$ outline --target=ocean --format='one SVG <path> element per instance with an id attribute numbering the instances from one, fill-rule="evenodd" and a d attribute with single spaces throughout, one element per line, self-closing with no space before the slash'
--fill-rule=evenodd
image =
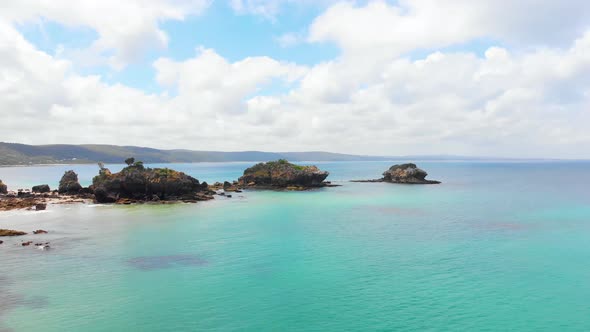
<path id="1" fill-rule="evenodd" d="M 101 205 L 55 205 L 42 212 L 12 211 L 0 213 L 0 227 L 28 231 L 45 228 L 50 234 L 1 239 L 0 252 L 0 331 L 590 331 L 590 162 L 516 162 L 430 161 L 417 164 L 441 185 L 400 185 L 384 183 L 352 183 L 347 180 L 378 178 L 393 162 L 321 162 L 312 164 L 330 172 L 328 179 L 343 186 L 302 192 L 250 191 L 195 204 L 115 206 Z M 82 184 L 87 186 L 99 169 L 96 165 L 0 167 L 0 178 L 12 189 L 46 183 L 54 188 L 65 170 L 72 169 L 79 173 Z M 251 163 L 158 164 L 185 172 L 207 182 L 237 179 Z M 50 241 L 53 249 L 46 251 L 20 246 L 21 239 Z M 123 165 L 108 165 L 114 171 Z"/>

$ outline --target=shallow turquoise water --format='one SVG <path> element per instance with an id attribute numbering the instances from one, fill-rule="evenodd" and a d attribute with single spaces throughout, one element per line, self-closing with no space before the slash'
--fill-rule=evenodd
<path id="1" fill-rule="evenodd" d="M 31 231 L 41 227 L 51 234 L 29 238 L 50 240 L 54 248 L 49 252 L 19 246 L 20 239 L 5 239 L 0 248 L 0 331 L 174 331 L 193 330 L 216 331 L 359 331 L 363 330 L 438 331 L 590 331 L 590 180 L 589 163 L 477 163 L 469 162 L 419 163 L 444 184 L 435 186 L 410 186 L 375 183 L 347 183 L 348 179 L 376 178 L 391 162 L 317 163 L 331 172 L 330 179 L 345 186 L 306 192 L 248 192 L 226 199 L 192 205 L 148 206 L 51 206 L 47 212 L 11 212 L 0 214 L 0 227 Z M 96 173 L 96 166 L 54 166 L 38 168 L 0 168 L 0 177 L 13 189 L 43 182 L 53 185 L 65 169 L 74 168 L 85 183 Z M 208 182 L 235 179 L 248 164 L 188 164 L 172 166 Z"/>

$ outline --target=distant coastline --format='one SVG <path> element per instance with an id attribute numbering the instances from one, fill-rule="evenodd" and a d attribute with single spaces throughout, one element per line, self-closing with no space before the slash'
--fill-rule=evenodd
<path id="1" fill-rule="evenodd" d="M 121 160 L 129 156 L 134 156 L 148 164 L 216 163 L 231 162 L 249 162 L 254 163 L 272 160 L 285 159 L 295 162 L 340 162 L 363 161 L 421 161 L 425 162 L 432 161 L 459 161 L 512 162 L 588 161 L 586 160 L 542 158 L 517 158 L 441 155 L 384 156 L 356 155 L 318 151 L 298 152 L 276 152 L 248 151 L 234 152 L 183 150 L 179 149 L 165 150 L 133 146 L 99 145 L 69 145 L 65 144 L 53 145 L 31 145 L 0 142 L 0 167 L 79 165 L 93 164 L 100 162 L 111 164 L 120 164 Z"/>

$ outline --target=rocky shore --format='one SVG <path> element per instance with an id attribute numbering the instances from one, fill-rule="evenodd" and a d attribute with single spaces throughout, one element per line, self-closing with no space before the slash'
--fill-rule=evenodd
<path id="1" fill-rule="evenodd" d="M 35 247 L 42 250 L 46 250 L 50 249 L 50 242 L 43 242 L 26 239 L 21 241 L 19 244 L 17 241 L 16 245 L 23 247 L 28 247 L 34 244 Z M 0 229 L 0 237 L 19 237 L 29 235 L 27 232 L 13 230 L 5 229 Z M 48 232 L 44 230 L 33 230 L 33 236 L 47 234 Z M 4 244 L 4 240 L 0 240 L 0 245 Z"/>
<path id="2" fill-rule="evenodd" d="M 260 189 L 308 190 L 308 189 L 332 186 L 330 182 L 325 181 L 329 174 L 327 171 L 323 171 L 315 166 L 301 166 L 290 163 L 286 160 L 282 159 L 280 160 L 257 164 L 245 170 L 242 177 L 239 178 L 238 185 L 245 188 Z"/>
<path id="3" fill-rule="evenodd" d="M 317 166 L 303 166 L 290 163 L 283 159 L 257 164 L 243 171 L 243 175 L 236 181 L 217 182 L 210 185 L 184 173 L 167 168 L 146 168 L 141 161 L 136 161 L 131 157 L 125 161 L 128 166 L 115 174 L 99 162 L 99 174 L 93 178 L 92 185 L 84 188 L 79 182 L 78 175 L 72 170 L 66 171 L 60 180 L 58 190 L 53 190 L 46 184 L 36 185 L 30 190 L 21 188 L 16 192 L 9 192 L 6 185 L 0 179 L 0 211 L 22 209 L 38 211 L 46 209 L 49 204 L 92 203 L 130 204 L 143 203 L 164 204 L 177 202 L 192 203 L 214 199 L 215 195 L 231 198 L 233 193 L 238 193 L 248 189 L 275 190 L 290 190 L 297 191 L 336 186 L 325 179 L 330 175 L 327 171 L 320 170 Z M 427 173 L 412 163 L 395 165 L 384 172 L 382 178 L 371 180 L 358 180 L 352 182 L 382 182 L 412 184 L 436 184 L 441 182 L 426 179 Z"/>
<path id="4" fill-rule="evenodd" d="M 425 179 L 428 174 L 427 172 L 417 167 L 416 164 L 410 163 L 392 166 L 383 173 L 383 177 L 379 179 L 367 180 L 354 180 L 350 182 L 383 182 L 403 184 L 439 184 L 442 182 L 434 180 L 429 180 Z"/>

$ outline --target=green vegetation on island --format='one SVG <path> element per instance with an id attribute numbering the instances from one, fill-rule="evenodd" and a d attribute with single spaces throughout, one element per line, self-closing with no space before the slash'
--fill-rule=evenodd
<path id="1" fill-rule="evenodd" d="M 85 164 L 101 162 L 108 163 L 119 163 L 129 156 L 135 156 L 135 158 L 151 164 L 156 163 L 182 163 L 205 162 L 231 162 L 235 161 L 252 162 L 267 160 L 288 159 L 294 161 L 351 161 L 374 160 L 383 160 L 387 158 L 381 157 L 362 156 L 322 152 L 265 152 L 253 151 L 233 152 L 176 150 L 162 150 L 142 147 L 105 145 L 41 145 L 37 146 L 12 143 L 0 143 L 0 165 L 63 164 Z"/>
<path id="2" fill-rule="evenodd" d="M 328 177 L 329 173 L 325 171 L 321 171 L 317 166 L 304 166 L 293 164 L 284 159 L 278 159 L 280 160 L 257 164 L 245 170 L 243 175 L 238 181 L 240 185 L 248 187 L 263 188 L 280 188 L 301 189 L 317 187 L 321 187 L 329 184 L 323 181 Z"/>

